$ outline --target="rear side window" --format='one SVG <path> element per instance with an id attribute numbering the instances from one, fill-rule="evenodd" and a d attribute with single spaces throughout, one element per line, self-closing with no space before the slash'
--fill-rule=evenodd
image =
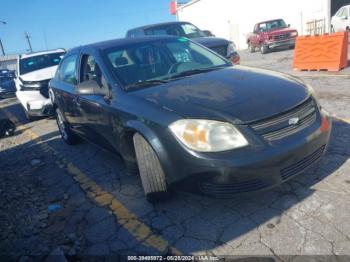
<path id="1" fill-rule="evenodd" d="M 143 31 L 139 29 L 134 29 L 136 30 L 131 30 L 127 33 L 127 37 L 139 37 L 144 36 L 144 35 Z"/>
<path id="2" fill-rule="evenodd" d="M 67 83 L 70 84 L 76 85 L 77 83 L 77 72 L 76 68 L 77 62 L 77 54 L 73 54 L 75 55 L 70 55 L 64 58 L 57 72 L 57 78 L 62 81 Z"/>

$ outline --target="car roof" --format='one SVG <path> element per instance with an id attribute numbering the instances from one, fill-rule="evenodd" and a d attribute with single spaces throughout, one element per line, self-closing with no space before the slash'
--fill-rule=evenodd
<path id="1" fill-rule="evenodd" d="M 91 47 L 94 48 L 101 50 L 109 49 L 109 48 L 122 46 L 136 44 L 138 43 L 155 42 L 168 39 L 175 39 L 180 38 L 177 36 L 163 35 L 161 36 L 149 36 L 133 38 L 123 38 L 115 39 L 99 42 L 94 43 L 81 46 L 70 49 L 67 53 L 72 53 L 78 50 Z"/>
<path id="2" fill-rule="evenodd" d="M 191 23 L 184 21 L 176 21 L 172 22 L 168 22 L 152 24 L 138 27 L 133 28 L 128 30 L 128 32 L 134 30 L 146 29 L 154 27 L 162 26 L 166 25 L 179 24 L 191 24 Z"/>
<path id="3" fill-rule="evenodd" d="M 283 20 L 284 22 L 284 19 L 280 18 L 276 18 L 278 19 L 273 19 L 259 22 L 256 24 L 266 23 L 278 20 Z"/>
<path id="4" fill-rule="evenodd" d="M 59 48 L 57 49 L 42 51 L 35 52 L 24 54 L 19 55 L 19 59 L 31 57 L 40 55 L 47 54 L 62 52 L 65 52 L 66 50 L 62 48 Z"/>

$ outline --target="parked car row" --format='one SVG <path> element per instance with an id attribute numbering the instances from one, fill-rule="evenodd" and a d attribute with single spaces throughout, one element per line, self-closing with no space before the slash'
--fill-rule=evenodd
<path id="1" fill-rule="evenodd" d="M 138 170 L 146 197 L 152 202 L 169 196 L 170 186 L 174 184 L 215 197 L 228 197 L 245 192 L 262 191 L 280 184 L 301 173 L 319 160 L 327 148 L 331 126 L 331 119 L 318 103 L 311 87 L 295 77 L 275 72 L 236 65 L 209 49 L 187 38 L 175 36 L 154 36 L 112 40 L 79 47 L 69 50 L 61 62 L 54 78 L 49 83 L 51 97 L 57 116 L 57 123 L 62 139 L 68 144 L 74 144 L 81 137 L 101 147 L 121 155 L 130 171 Z"/>
<path id="2" fill-rule="evenodd" d="M 81 137 L 103 148 L 121 154 L 130 172 L 139 172 L 146 197 L 151 201 L 167 198 L 172 184 L 178 184 L 195 191 L 216 197 L 229 197 L 240 193 L 266 190 L 280 184 L 301 173 L 319 160 L 327 148 L 331 127 L 331 119 L 318 103 L 311 86 L 292 76 L 270 71 L 237 65 L 239 57 L 233 43 L 223 39 L 205 36 L 210 32 L 204 33 L 189 23 L 178 22 L 148 26 L 129 30 L 126 38 L 107 41 L 77 47 L 66 51 L 61 49 L 18 56 L 17 90 L 16 94 L 28 117 L 48 115 L 55 113 L 59 131 L 63 140 L 70 145 L 77 143 Z M 296 35 L 281 19 L 257 24 L 255 33 L 263 36 L 250 37 L 256 49 L 260 38 L 269 49 L 286 44 L 292 45 Z M 278 36 L 289 34 L 283 40 Z"/>

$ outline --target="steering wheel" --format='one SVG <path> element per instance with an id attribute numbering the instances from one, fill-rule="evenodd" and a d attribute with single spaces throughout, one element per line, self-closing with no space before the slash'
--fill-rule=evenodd
<path id="1" fill-rule="evenodd" d="M 184 63 L 182 62 L 177 62 L 173 64 L 172 64 L 167 73 L 167 74 L 171 74 L 177 72 L 177 70 L 180 64 Z"/>

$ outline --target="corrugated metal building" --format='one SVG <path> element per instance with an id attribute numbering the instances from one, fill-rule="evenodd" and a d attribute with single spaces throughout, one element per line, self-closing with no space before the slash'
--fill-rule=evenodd
<path id="1" fill-rule="evenodd" d="M 244 1 L 222 0 L 194 0 L 177 8 L 177 16 L 180 21 L 187 21 L 192 23 L 204 30 L 209 30 L 217 36 L 232 40 L 236 43 L 238 49 L 243 49 L 247 48 L 246 39 L 247 35 L 253 31 L 254 24 L 261 21 L 282 18 L 293 28 L 297 29 L 300 35 L 329 32 L 330 24 L 331 12 L 335 12 L 338 8 L 350 0 L 314 0 L 310 1 L 304 0 L 295 0 L 291 1 L 281 0 L 258 0 Z"/>

